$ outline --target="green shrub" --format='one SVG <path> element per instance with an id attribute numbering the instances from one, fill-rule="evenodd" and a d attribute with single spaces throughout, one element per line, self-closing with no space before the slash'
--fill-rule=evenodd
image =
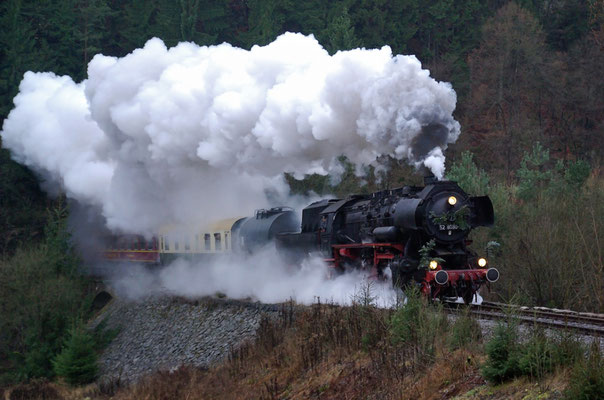
<path id="1" fill-rule="evenodd" d="M 407 298 L 407 302 L 395 312 L 391 319 L 390 328 L 392 338 L 395 343 L 402 343 L 414 346 L 424 355 L 433 355 L 436 349 L 448 328 L 448 320 L 441 308 L 429 304 L 426 298 L 421 294 L 417 288 L 413 288 L 406 292 Z"/>
<path id="2" fill-rule="evenodd" d="M 520 347 L 519 370 L 519 374 L 528 376 L 532 378 L 540 379 L 546 374 L 552 371 L 555 363 L 554 360 L 555 344 L 540 330 L 535 330 L 528 342 Z"/>
<path id="3" fill-rule="evenodd" d="M 519 364 L 520 355 L 517 343 L 518 338 L 517 331 L 517 324 L 513 321 L 509 321 L 505 323 L 501 322 L 496 326 L 493 337 L 486 345 L 486 351 L 488 358 L 482 369 L 482 374 L 484 378 L 493 383 L 500 383 L 516 376 L 520 373 Z"/>
<path id="4" fill-rule="evenodd" d="M 589 357 L 576 364 L 571 375 L 570 385 L 565 394 L 566 399 L 571 400 L 595 400 L 604 398 L 604 360 L 601 355 L 599 342 L 595 341 L 592 346 L 590 352 Z"/>
<path id="5" fill-rule="evenodd" d="M 552 171 L 548 169 L 546 165 L 549 161 L 549 150 L 546 149 L 538 142 L 534 145 L 531 153 L 525 152 L 524 156 L 521 162 L 521 167 L 518 169 L 517 174 L 519 180 L 518 189 L 518 197 L 524 200 L 534 199 L 541 188 L 546 187 L 550 182 L 553 176 Z"/>
<path id="6" fill-rule="evenodd" d="M 64 378 L 67 383 L 74 385 L 79 385 L 89 383 L 95 379 L 97 371 L 97 356 L 95 350 L 95 342 L 92 335 L 79 325 L 70 330 L 69 337 L 62 351 L 56 357 L 53 361 L 53 368 L 55 373 L 59 376 Z"/>
<path id="7" fill-rule="evenodd" d="M 516 322 L 511 318 L 507 323 L 501 323 L 497 326 L 494 336 L 486 345 L 486 350 L 488 358 L 482 370 L 483 376 L 492 383 L 499 383 L 518 376 L 527 376 L 533 379 L 541 379 L 547 374 L 553 371 L 558 366 L 572 365 L 583 357 L 583 348 L 578 340 L 566 332 L 554 338 L 546 336 L 543 330 L 535 327 L 526 343 L 518 343 Z"/>
<path id="8" fill-rule="evenodd" d="M 555 365 L 564 366 L 572 365 L 583 359 L 585 351 L 584 347 L 580 339 L 571 332 L 560 331 L 555 341 L 553 348 L 553 361 Z"/>
<path id="9" fill-rule="evenodd" d="M 460 187 L 465 191 L 474 195 L 486 195 L 489 191 L 489 178 L 485 171 L 477 167 L 473 160 L 473 154 L 469 151 L 464 151 L 461 155 L 461 161 L 452 165 L 446 175 L 447 179 L 457 182 Z"/>
<path id="10" fill-rule="evenodd" d="M 591 172 L 590 165 L 586 161 L 582 160 L 578 160 L 574 162 L 569 162 L 565 168 L 563 166 L 564 174 L 564 180 L 567 185 L 573 190 L 577 190 L 583 186 L 587 180 Z"/>

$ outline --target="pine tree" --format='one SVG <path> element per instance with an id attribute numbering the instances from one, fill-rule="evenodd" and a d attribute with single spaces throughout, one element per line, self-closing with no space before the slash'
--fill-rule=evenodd
<path id="1" fill-rule="evenodd" d="M 16 94 L 18 85 L 23 76 L 23 73 L 29 69 L 35 69 L 37 65 L 36 60 L 34 36 L 34 31 L 28 21 L 23 17 L 22 0 L 9 0 L 0 7 L 0 24 L 3 28 L 0 32 L 0 81 L 0 94 L 2 101 L 0 105 L 0 117 L 5 118 L 12 105 L 12 99 Z"/>
<path id="2" fill-rule="evenodd" d="M 242 32 L 240 36 L 246 47 L 250 47 L 256 44 L 261 45 L 265 45 L 271 42 L 282 32 L 285 19 L 285 15 L 284 10 L 288 9 L 288 2 L 282 2 L 275 0 L 250 0 L 248 3 L 249 12 L 248 17 L 248 22 L 249 30 L 246 32 Z"/>
<path id="3" fill-rule="evenodd" d="M 119 34 L 119 46 L 123 53 L 128 53 L 137 48 L 141 47 L 153 36 L 161 36 L 158 31 L 155 20 L 159 11 L 158 3 L 154 0 L 150 1 L 142 0 L 130 0 L 124 7 L 120 14 L 118 36 Z"/>
<path id="4" fill-rule="evenodd" d="M 195 36 L 196 31 L 195 30 L 198 17 L 199 5 L 199 0 L 180 0 L 181 13 L 180 20 L 180 28 L 181 36 L 182 40 L 187 41 L 193 41 L 196 35 Z"/>
<path id="5" fill-rule="evenodd" d="M 105 38 L 108 34 L 106 27 L 108 18 L 111 14 L 111 10 L 108 5 L 106 0 L 77 0 L 76 5 L 78 12 L 78 24 L 77 31 L 83 69 L 85 71 L 88 63 L 95 54 L 101 51 Z"/>
<path id="6" fill-rule="evenodd" d="M 35 49 L 37 61 L 40 70 L 47 71 L 52 71 L 60 75 L 69 75 L 77 78 L 82 77 L 84 72 L 79 54 L 75 49 L 79 47 L 76 29 L 77 23 L 77 10 L 75 6 L 75 0 L 65 0 L 61 1 L 49 0 L 30 0 L 23 3 L 23 14 L 26 19 L 35 30 Z"/>
<path id="7" fill-rule="evenodd" d="M 339 50 L 347 50 L 355 48 L 359 46 L 359 40 L 357 39 L 347 10 L 345 8 L 340 15 L 336 17 L 328 27 L 326 35 L 328 41 L 325 46 L 329 52 L 333 54 Z"/>
<path id="8" fill-rule="evenodd" d="M 156 19 L 156 23 L 153 27 L 153 35 L 161 38 L 165 43 L 169 47 L 176 45 L 182 39 L 180 30 L 181 12 L 180 2 L 173 0 L 158 0 L 158 9 Z"/>
<path id="9" fill-rule="evenodd" d="M 95 345 L 93 337 L 82 326 L 76 326 L 70 330 L 68 341 L 67 340 L 63 349 L 53 361 L 54 372 L 59 376 L 64 378 L 69 384 L 78 385 L 89 383 L 95 379 L 98 370 L 97 363 L 97 356 L 95 350 Z"/>

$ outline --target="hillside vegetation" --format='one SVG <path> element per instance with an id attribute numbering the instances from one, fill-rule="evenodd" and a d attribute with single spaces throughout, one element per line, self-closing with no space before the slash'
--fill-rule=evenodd
<path id="1" fill-rule="evenodd" d="M 319 303 L 303 308 L 288 304 L 283 305 L 279 318 L 267 318 L 261 322 L 256 339 L 233 351 L 231 357 L 220 365 L 206 369 L 184 366 L 175 370 L 157 372 L 132 385 L 125 386 L 120 380 L 105 381 L 73 389 L 61 384 L 39 382 L 13 387 L 11 400 L 25 393 L 34 398 L 78 399 L 87 397 L 93 400 L 118 399 L 122 400 L 201 399 L 434 399 L 448 398 L 469 399 L 600 399 L 604 394 L 604 361 L 597 343 L 591 347 L 562 332 L 557 336 L 547 337 L 537 328 L 529 329 L 519 341 L 520 331 L 513 316 L 497 325 L 489 339 L 483 339 L 481 327 L 470 315 L 461 314 L 454 320 L 449 319 L 440 307 L 428 304 L 418 293 L 411 293 L 406 307 L 387 310 L 374 307 L 370 284 L 361 290 L 353 305 L 348 307 Z"/>

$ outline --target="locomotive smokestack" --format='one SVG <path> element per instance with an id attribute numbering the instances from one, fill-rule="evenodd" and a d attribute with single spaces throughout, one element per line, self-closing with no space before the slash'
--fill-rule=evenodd
<path id="1" fill-rule="evenodd" d="M 428 173 L 428 174 L 424 176 L 424 185 L 429 185 L 434 184 L 438 182 L 438 180 L 434 174 L 430 173 Z"/>

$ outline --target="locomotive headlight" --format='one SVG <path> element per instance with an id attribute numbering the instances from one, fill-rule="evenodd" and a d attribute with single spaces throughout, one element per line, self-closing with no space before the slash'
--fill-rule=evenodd
<path id="1" fill-rule="evenodd" d="M 448 199 L 448 201 L 449 205 L 454 206 L 457 202 L 457 198 L 454 196 L 450 196 Z"/>
<path id="2" fill-rule="evenodd" d="M 478 260 L 478 264 L 479 266 L 484 268 L 487 264 L 487 260 L 484 258 L 479 258 Z"/>
<path id="3" fill-rule="evenodd" d="M 435 270 L 438 266 L 438 264 L 436 260 L 431 260 L 429 264 L 429 268 L 432 270 Z"/>

